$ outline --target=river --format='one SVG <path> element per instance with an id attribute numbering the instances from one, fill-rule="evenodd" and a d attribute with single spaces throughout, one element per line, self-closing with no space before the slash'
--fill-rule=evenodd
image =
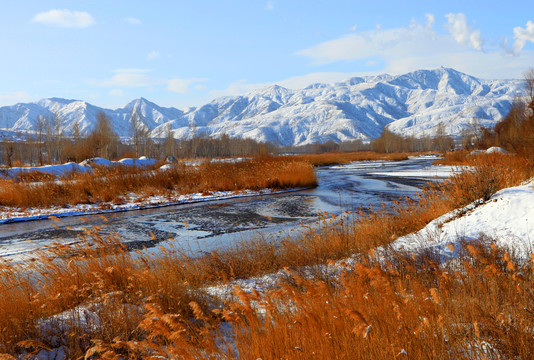
<path id="1" fill-rule="evenodd" d="M 381 161 L 357 162 L 346 165 L 323 167 L 316 170 L 319 186 L 313 189 L 278 194 L 164 207 L 100 215 L 78 216 L 56 220 L 45 220 L 0 224 L 0 257 L 28 257 L 35 251 L 58 241 L 72 242 L 92 228 L 99 227 L 102 235 L 117 233 L 130 249 L 147 248 L 151 251 L 171 244 L 192 253 L 208 251 L 228 245 L 251 236 L 284 236 L 291 229 L 302 223 L 311 223 L 324 213 L 339 215 L 343 212 L 390 205 L 392 201 L 416 195 L 427 182 L 437 180 L 431 173 L 422 174 L 416 170 L 428 168 L 436 158 L 432 157 L 417 157 L 403 161 L 385 162 Z M 397 176 L 399 172 L 407 172 L 415 170 L 412 176 Z"/>

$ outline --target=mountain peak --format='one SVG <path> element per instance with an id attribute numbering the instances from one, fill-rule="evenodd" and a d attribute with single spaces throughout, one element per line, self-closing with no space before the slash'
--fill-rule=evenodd
<path id="1" fill-rule="evenodd" d="M 143 108 L 148 107 L 155 108 L 159 108 L 159 106 L 143 97 L 141 97 L 131 101 L 124 106 L 123 109 L 130 110 Z"/>

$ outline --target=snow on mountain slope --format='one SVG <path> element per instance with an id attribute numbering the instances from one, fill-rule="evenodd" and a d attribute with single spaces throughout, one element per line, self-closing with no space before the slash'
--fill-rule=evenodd
<path id="1" fill-rule="evenodd" d="M 382 75 L 367 77 L 357 77 L 335 84 L 313 84 L 303 89 L 292 90 L 276 85 L 263 89 L 259 89 L 242 96 L 222 97 L 202 106 L 185 110 L 161 107 L 143 98 L 134 100 L 122 108 L 114 110 L 100 108 L 82 101 L 53 98 L 41 100 L 35 103 L 19 104 L 0 108 L 0 129 L 18 132 L 31 132 L 37 130 L 37 118 L 41 116 L 52 118 L 59 115 L 65 134 L 71 133 L 77 122 L 82 133 L 88 133 L 95 126 L 97 114 L 102 111 L 111 119 L 115 131 L 122 137 L 132 137 L 131 117 L 135 115 L 150 132 L 151 137 L 164 137 L 170 128 L 175 138 L 182 139 L 200 135 L 218 137 L 224 134 L 287 145 L 298 145 L 330 141 L 378 138 L 385 126 L 398 134 L 419 136 L 435 134 L 440 123 L 447 134 L 457 136 L 475 120 L 479 125 L 491 127 L 508 112 L 514 98 L 522 93 L 523 85 L 521 80 L 482 80 L 451 69 L 442 68 L 433 70 L 421 70 L 398 76 Z"/>

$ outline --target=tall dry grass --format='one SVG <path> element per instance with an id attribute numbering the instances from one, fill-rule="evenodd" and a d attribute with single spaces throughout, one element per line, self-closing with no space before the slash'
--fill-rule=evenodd
<path id="1" fill-rule="evenodd" d="M 22 264 L 3 264 L 0 270 L 0 350 L 18 357 L 63 346 L 69 357 L 138 358 L 161 356 L 168 358 L 261 358 L 265 359 L 354 358 L 388 359 L 397 357 L 422 358 L 527 358 L 532 345 L 533 313 L 534 298 L 530 283 L 532 279 L 532 262 L 520 263 L 499 249 L 467 244 L 456 261 L 445 265 L 435 263 L 436 256 L 428 253 L 418 256 L 394 254 L 381 261 L 365 255 L 372 249 L 390 243 L 399 236 L 418 230 L 431 220 L 478 196 L 495 192 L 502 186 L 513 185 L 532 175 L 532 167 L 521 159 L 494 155 L 478 159 L 480 165 L 442 185 L 426 189 L 419 199 L 399 203 L 391 209 L 378 209 L 340 218 L 325 217 L 320 224 L 303 230 L 301 235 L 276 242 L 266 238 L 250 239 L 226 249 L 191 258 L 179 251 L 163 250 L 156 258 L 126 251 L 115 236 L 102 236 L 97 229 L 88 229 L 78 243 L 54 248 L 35 261 Z M 249 294 L 237 289 L 234 301 L 225 303 L 204 291 L 207 285 L 275 272 L 285 267 L 291 275 L 287 284 L 271 292 Z M 346 277 L 324 277 L 320 266 L 359 253 L 358 265 L 345 266 Z M 211 175 L 226 168 L 218 164 L 207 164 Z M 242 164 L 241 177 L 250 173 L 250 164 Z M 71 310 L 68 320 L 53 315 Z M 276 159 L 271 166 L 275 168 L 287 163 Z M 210 177 L 197 179 L 209 183 Z"/>
<path id="2" fill-rule="evenodd" d="M 392 253 L 380 262 L 368 256 L 355 265 L 344 265 L 344 275 L 332 281 L 304 278 L 295 273 L 287 284 L 278 289 L 264 293 L 236 291 L 237 299 L 226 306 L 222 312 L 224 320 L 233 325 L 233 336 L 223 350 L 213 349 L 214 353 L 225 353 L 229 358 L 260 359 L 437 359 L 529 359 L 534 348 L 534 315 L 531 310 L 534 303 L 534 292 L 530 284 L 534 277 L 532 261 L 520 265 L 501 249 L 487 246 L 487 239 L 482 243 L 467 244 L 454 263 L 440 264 L 433 261 L 438 255 L 428 254 L 416 256 Z"/>
<path id="3" fill-rule="evenodd" d="M 72 173 L 58 181 L 43 176 L 39 177 L 33 173 L 28 175 L 23 180 L 0 180 L 0 206 L 13 207 L 44 207 L 83 204 L 96 204 L 109 202 L 122 203 L 130 200 L 130 195 L 134 194 L 138 197 L 146 197 L 154 195 L 164 196 L 217 191 L 241 191 L 247 189 L 261 189 L 265 188 L 278 189 L 316 186 L 317 182 L 311 165 L 306 162 L 281 158 L 263 157 L 235 163 L 217 163 L 205 162 L 197 166 L 176 165 L 164 171 L 151 169 L 147 170 L 121 166 L 96 168 L 92 173 Z M 39 182 L 28 182 L 27 179 L 39 179 Z"/>

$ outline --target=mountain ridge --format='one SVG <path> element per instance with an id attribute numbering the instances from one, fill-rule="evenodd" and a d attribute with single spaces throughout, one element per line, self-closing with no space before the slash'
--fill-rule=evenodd
<path id="1" fill-rule="evenodd" d="M 31 133 L 37 130 L 36 124 L 38 116 L 51 117 L 59 116 L 62 121 L 62 130 L 69 136 L 77 122 L 83 135 L 88 133 L 95 127 L 97 114 L 101 111 L 110 118 L 113 127 L 119 136 L 126 138 L 132 136 L 131 118 L 135 115 L 148 131 L 151 137 L 164 137 L 170 129 L 176 139 L 186 139 L 200 135 L 216 137 L 226 134 L 232 137 L 252 138 L 256 140 L 276 143 L 282 145 L 300 145 L 326 142 L 330 140 L 337 142 L 355 139 L 367 140 L 378 137 L 385 127 L 398 134 L 419 136 L 432 135 L 440 125 L 448 135 L 457 136 L 476 118 L 480 126 L 491 127 L 508 112 L 515 97 L 523 93 L 523 84 L 522 80 L 483 80 L 446 67 L 432 70 L 419 70 L 396 76 L 385 74 L 373 76 L 355 77 L 333 84 L 315 83 L 301 89 L 289 89 L 276 85 L 254 90 L 245 95 L 219 97 L 201 106 L 182 110 L 171 107 L 163 107 L 142 97 L 131 101 L 124 106 L 116 109 L 102 108 L 81 100 L 54 98 L 42 99 L 32 103 L 21 103 L 10 106 L 0 107 L 0 128 L 5 133 Z"/>

